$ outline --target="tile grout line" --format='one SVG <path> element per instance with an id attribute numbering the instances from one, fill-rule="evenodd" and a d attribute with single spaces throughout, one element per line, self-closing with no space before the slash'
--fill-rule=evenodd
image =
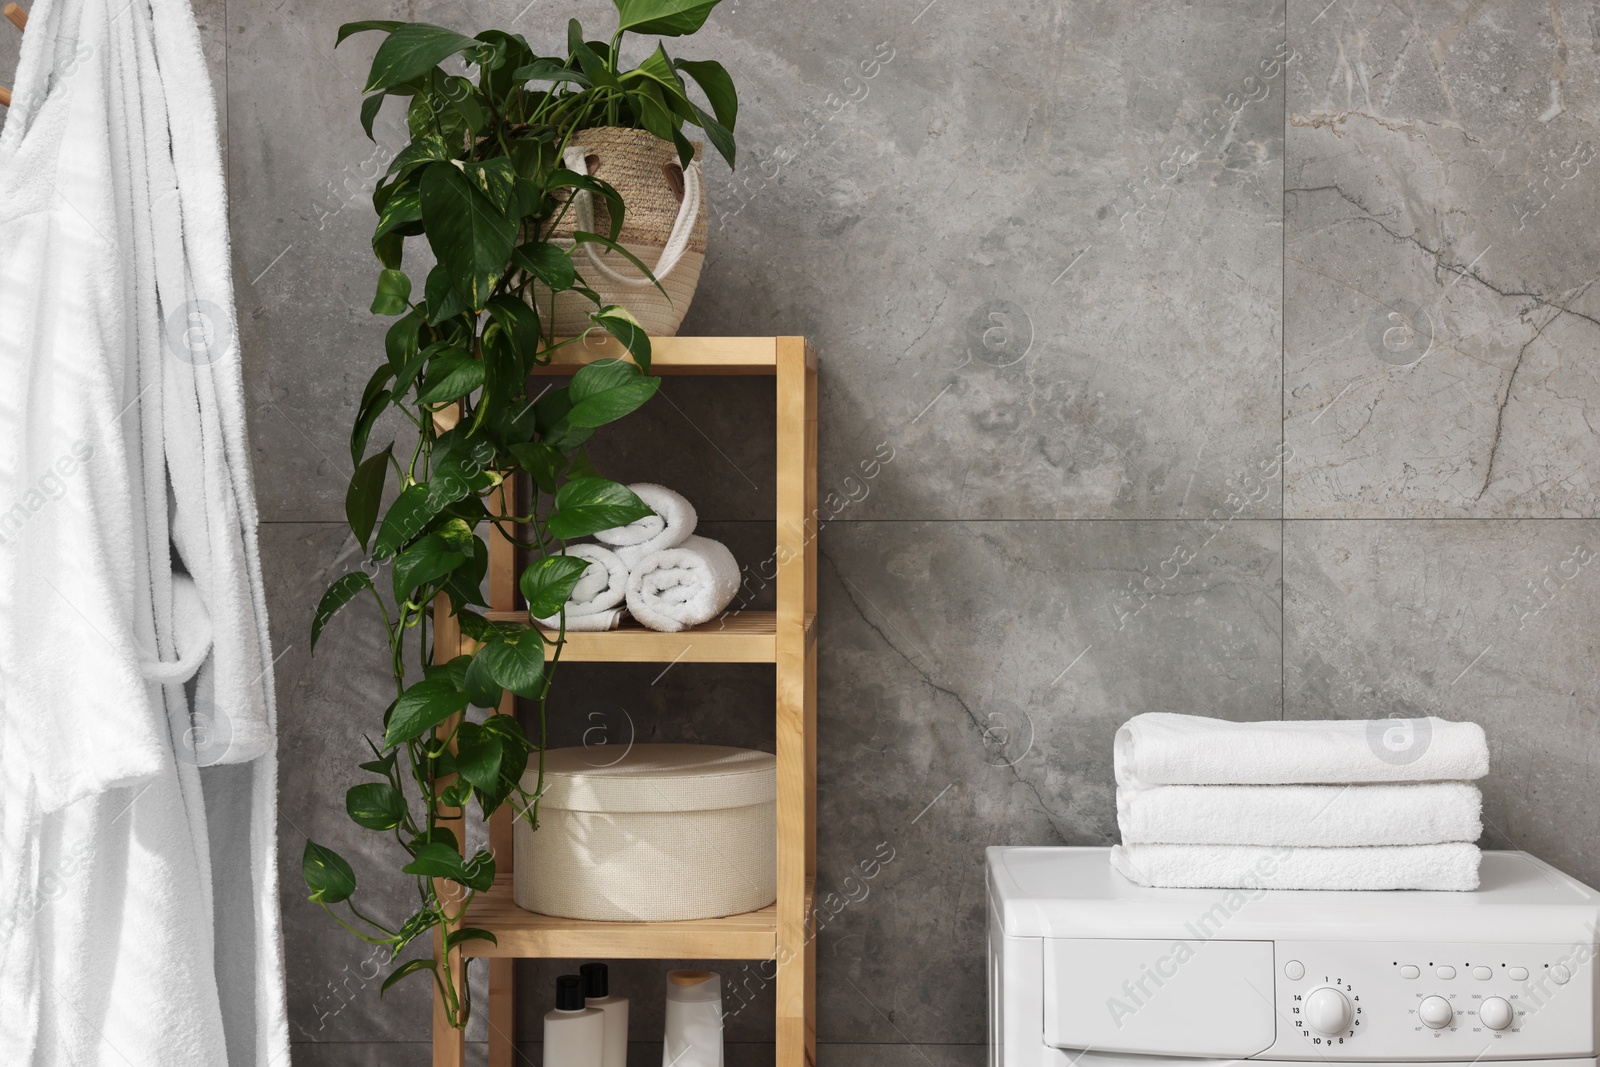
<path id="1" fill-rule="evenodd" d="M 1286 64 L 1283 85 L 1282 133 L 1283 145 L 1280 167 L 1280 460 L 1286 451 L 1287 381 L 1287 297 L 1286 264 L 1288 139 L 1288 96 L 1290 89 L 1290 73 Z M 1287 476 L 1280 481 L 1279 549 L 1280 665 L 1280 721 L 1287 718 L 1286 681 L 1287 590 L 1285 581 L 1287 526 Z M 1287 56 L 1289 45 L 1289 0 L 1284 0 L 1283 19 L 1283 35 L 1280 52 Z"/>

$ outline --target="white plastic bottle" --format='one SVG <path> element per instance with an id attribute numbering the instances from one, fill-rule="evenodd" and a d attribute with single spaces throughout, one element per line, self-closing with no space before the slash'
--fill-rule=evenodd
<path id="1" fill-rule="evenodd" d="M 558 977 L 556 1007 L 545 1015 L 543 1052 L 545 1063 L 562 1067 L 604 1067 L 604 1014 L 601 1010 L 584 1006 L 583 979 L 576 974 Z"/>
<path id="2" fill-rule="evenodd" d="M 715 972 L 692 970 L 676 970 L 668 973 L 663 1067 L 723 1067 L 723 1039 L 720 978 Z"/>
<path id="3" fill-rule="evenodd" d="M 604 1036 L 603 1067 L 626 1067 L 628 1050 L 629 1013 L 630 1007 L 628 998 L 610 994 L 608 967 L 603 963 L 589 963 L 579 967 L 584 982 L 585 1006 L 604 1012 Z"/>

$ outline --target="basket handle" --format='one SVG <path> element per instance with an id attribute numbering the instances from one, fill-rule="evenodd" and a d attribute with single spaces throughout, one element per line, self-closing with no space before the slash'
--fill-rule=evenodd
<path id="1" fill-rule="evenodd" d="M 584 252 L 595 269 L 617 284 L 639 288 L 653 287 L 658 282 L 663 281 L 678 265 L 686 251 L 703 202 L 699 160 L 693 160 L 689 167 L 683 169 L 684 190 L 676 220 L 656 265 L 652 270 L 655 280 L 618 274 L 598 258 L 592 242 L 583 246 Z M 594 227 L 593 194 L 587 190 L 574 190 L 573 203 L 578 228 L 593 232 Z M 582 146 L 569 146 L 562 155 L 567 169 L 588 176 L 587 157 L 591 152 Z"/>

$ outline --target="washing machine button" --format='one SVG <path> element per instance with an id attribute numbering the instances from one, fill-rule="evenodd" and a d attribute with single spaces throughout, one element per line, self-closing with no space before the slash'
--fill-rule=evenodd
<path id="1" fill-rule="evenodd" d="M 1417 979 L 1420 975 L 1420 970 L 1418 966 L 1414 965 L 1403 965 L 1400 969 L 1401 976 L 1405 979 Z"/>
<path id="2" fill-rule="evenodd" d="M 1513 1020 L 1513 1012 L 1511 1007 L 1505 999 L 1498 997 L 1490 997 L 1483 1002 L 1479 1009 L 1479 1016 L 1484 1025 L 1495 1031 L 1502 1031 L 1508 1028 Z"/>
<path id="3" fill-rule="evenodd" d="M 1491 968 L 1486 966 L 1477 966 L 1472 969 L 1472 977 L 1477 980 L 1482 981 L 1490 980 L 1493 976 L 1493 972 Z"/>
<path id="4" fill-rule="evenodd" d="M 1454 1015 L 1453 1009 L 1449 1002 L 1442 997 L 1436 996 L 1429 996 L 1422 1001 L 1418 1008 L 1418 1014 L 1425 1025 L 1434 1030 L 1438 1030 L 1447 1026 L 1453 1021 Z"/>
<path id="5" fill-rule="evenodd" d="M 1444 980 L 1450 980 L 1456 978 L 1456 970 L 1453 966 L 1444 965 L 1436 968 L 1435 973 L 1437 978 Z"/>
<path id="6" fill-rule="evenodd" d="M 1559 985 L 1564 985 L 1571 979 L 1571 971 L 1564 965 L 1557 964 L 1550 968 L 1550 974 L 1553 980 Z"/>
<path id="7" fill-rule="evenodd" d="M 1508 977 L 1514 981 L 1525 981 L 1529 977 L 1529 973 L 1527 969 L 1523 967 L 1517 966 L 1508 969 Z"/>
<path id="8" fill-rule="evenodd" d="M 1286 963 L 1284 967 L 1285 976 L 1291 980 L 1299 980 L 1304 977 L 1305 970 L 1304 966 L 1299 960 L 1291 960 Z"/>

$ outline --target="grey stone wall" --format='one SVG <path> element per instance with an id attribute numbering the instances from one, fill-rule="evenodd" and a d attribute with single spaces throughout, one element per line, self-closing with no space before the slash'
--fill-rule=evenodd
<path id="1" fill-rule="evenodd" d="M 808 334 L 822 351 L 821 486 L 834 491 L 881 447 L 894 456 L 821 534 L 821 892 L 887 841 L 896 858 L 819 936 L 820 1062 L 829 1067 L 983 1063 L 983 845 L 1113 841 L 1110 741 L 1119 721 L 1147 709 L 1247 718 L 1427 713 L 1480 720 L 1490 732 L 1495 767 L 1485 783 L 1488 846 L 1526 848 L 1593 882 L 1600 879 L 1594 799 L 1597 569 L 1597 382 L 1600 16 L 1575 1 L 1338 0 L 1184 3 L 726 0 L 690 52 L 726 63 L 741 87 L 740 170 L 709 165 L 713 246 L 685 334 Z M 342 619 L 311 658 L 306 623 L 321 587 L 358 558 L 342 527 L 346 426 L 382 334 L 370 315 L 369 187 L 384 161 L 354 119 L 370 43 L 331 47 L 337 24 L 362 17 L 419 18 L 469 30 L 506 25 L 554 45 L 568 16 L 604 23 L 601 2 L 210 0 L 202 6 L 226 109 L 238 294 L 282 701 L 284 899 L 298 1064 L 426 1064 L 427 1001 L 420 983 L 379 1001 L 365 953 L 302 901 L 296 863 L 307 833 L 347 851 L 376 882 L 379 858 L 341 813 L 362 733 L 386 701 L 371 620 Z M 677 485 L 747 560 L 772 545 L 770 382 L 676 380 L 596 457 L 607 473 Z M 647 739 L 771 743 L 769 670 L 679 666 L 658 680 L 653 669 L 564 668 L 559 715 L 565 737 L 597 713 Z M 769 1063 L 770 996 L 760 997 L 730 1025 L 731 1063 Z M 553 965 L 525 967 L 518 1038 L 536 1063 L 539 1019 Z M 618 976 L 641 1001 L 638 1038 L 658 1024 L 658 965 L 632 964 Z M 15 44 L 0 31 L 0 75 L 10 71 Z"/>

